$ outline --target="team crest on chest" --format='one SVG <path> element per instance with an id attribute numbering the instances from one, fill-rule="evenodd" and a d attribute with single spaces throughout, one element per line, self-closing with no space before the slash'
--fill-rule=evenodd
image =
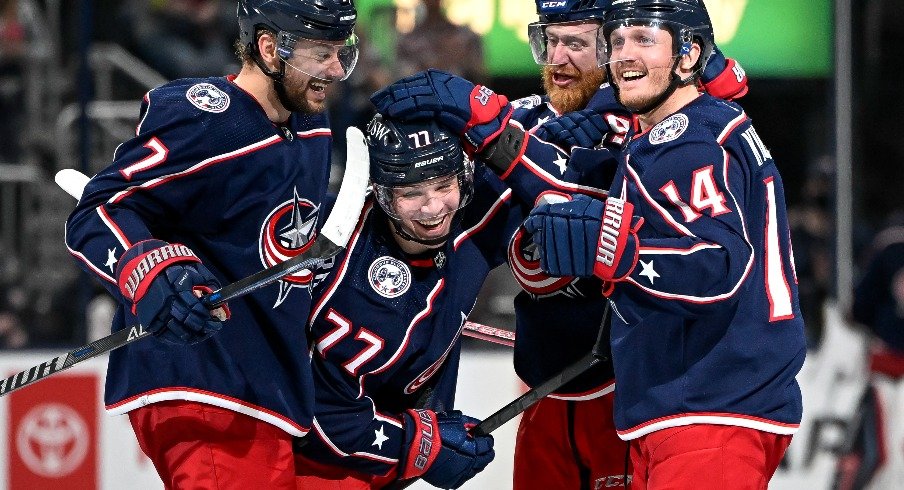
<path id="1" fill-rule="evenodd" d="M 215 113 L 220 113 L 225 111 L 228 107 L 230 103 L 230 98 L 227 94 L 212 84 L 208 83 L 196 84 L 189 88 L 186 94 L 187 99 L 195 106 L 202 110 Z"/>
<path id="2" fill-rule="evenodd" d="M 387 298 L 395 298 L 405 293 L 409 288 L 411 284 L 411 274 L 408 266 L 398 259 L 388 256 L 384 256 L 375 260 L 369 268 L 368 273 L 369 281 L 374 290 L 379 294 Z"/>
<path id="3" fill-rule="evenodd" d="M 293 189 L 293 198 L 278 205 L 270 212 L 262 224 L 259 242 L 259 253 L 263 266 L 268 268 L 279 264 L 296 256 L 309 248 L 315 239 L 319 207 L 309 200 L 299 197 L 297 189 Z M 312 272 L 307 269 L 284 276 L 279 282 L 280 290 L 274 308 L 278 307 L 286 298 L 293 287 L 307 287 L 313 279 Z"/>
<path id="4" fill-rule="evenodd" d="M 651 130 L 649 136 L 649 140 L 651 144 L 659 144 L 669 142 L 675 140 L 683 134 L 689 125 L 689 121 L 687 116 L 683 114 L 674 114 L 654 126 Z"/>

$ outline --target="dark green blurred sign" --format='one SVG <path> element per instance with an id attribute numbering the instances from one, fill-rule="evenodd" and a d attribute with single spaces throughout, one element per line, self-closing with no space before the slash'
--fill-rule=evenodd
<path id="1" fill-rule="evenodd" d="M 808 77 L 827 77 L 831 75 L 832 46 L 832 2 L 828 0 L 708 0 L 707 4 L 713 21 L 718 44 L 726 55 L 739 60 L 750 76 L 787 78 Z M 533 62 L 526 39 L 526 24 L 536 20 L 535 5 L 532 0 L 446 0 L 447 15 L 454 22 L 467 25 L 484 39 L 489 70 L 494 76 L 536 75 L 540 69 Z M 356 0 L 364 42 L 372 41 L 388 49 L 386 29 L 394 22 L 397 29 L 410 29 L 416 16 L 418 0 Z"/>

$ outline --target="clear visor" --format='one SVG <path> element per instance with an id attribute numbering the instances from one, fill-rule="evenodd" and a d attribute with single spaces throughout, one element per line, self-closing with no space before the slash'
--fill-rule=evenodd
<path id="1" fill-rule="evenodd" d="M 599 30 L 597 42 L 598 46 L 597 54 L 599 66 L 626 61 L 636 61 L 643 50 L 656 47 L 663 44 L 667 44 L 671 50 L 673 40 L 672 30 L 660 23 L 649 19 L 624 19 L 607 23 Z M 688 34 L 688 42 L 681 45 L 690 48 L 690 30 L 682 29 L 682 35 Z M 672 59 L 678 56 L 673 55 Z M 688 54 L 682 52 L 678 54 Z"/>
<path id="2" fill-rule="evenodd" d="M 455 173 L 431 179 L 417 184 L 402 186 L 386 186 L 374 183 L 373 188 L 378 202 L 384 211 L 393 218 L 399 220 L 429 220 L 442 218 L 459 210 L 469 203 L 473 195 L 473 174 L 468 168 Z"/>
<path id="3" fill-rule="evenodd" d="M 339 81 L 347 79 L 353 71 L 358 59 L 358 41 L 357 36 L 353 34 L 343 42 L 332 42 L 307 39 L 285 31 L 280 31 L 277 37 L 277 55 L 290 67 L 312 77 L 327 81 Z"/>
<path id="4" fill-rule="evenodd" d="M 569 57 L 576 58 L 591 50 L 597 49 L 597 42 L 599 26 L 595 26 L 573 32 L 567 28 L 568 23 L 544 23 L 536 22 L 528 25 L 528 32 L 529 42 L 534 60 L 540 66 L 555 65 L 561 65 L 567 63 Z"/>

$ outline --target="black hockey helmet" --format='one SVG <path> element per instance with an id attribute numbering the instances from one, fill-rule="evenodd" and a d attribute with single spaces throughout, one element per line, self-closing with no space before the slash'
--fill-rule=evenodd
<path id="1" fill-rule="evenodd" d="M 239 0 L 237 14 L 240 31 L 240 42 L 246 46 L 255 43 L 255 34 L 258 27 L 267 27 L 275 33 L 284 31 L 303 38 L 315 40 L 342 41 L 352 36 L 357 17 L 357 12 L 352 0 Z"/>
<path id="2" fill-rule="evenodd" d="M 473 163 L 464 152 L 458 136 L 431 120 L 409 121 L 402 122 L 385 118 L 378 113 L 367 125 L 366 137 L 370 158 L 370 176 L 376 198 L 383 209 L 393 218 L 398 218 L 392 206 L 393 188 L 414 186 L 440 178 L 453 175 L 457 176 L 460 194 L 459 209 L 469 203 L 473 194 Z"/>
<path id="3" fill-rule="evenodd" d="M 677 56 L 689 52 L 691 44 L 696 41 L 701 46 L 701 54 L 692 78 L 698 77 L 703 71 L 715 45 L 715 41 L 711 19 L 702 0 L 629 0 L 621 2 L 606 14 L 604 27 L 601 32 L 602 41 L 607 47 L 609 35 L 619 27 L 629 25 L 658 25 L 667 28 L 673 37 L 673 51 Z"/>
<path id="4" fill-rule="evenodd" d="M 597 21 L 601 24 L 607 11 L 611 6 L 613 0 L 535 0 L 540 21 L 528 24 L 528 39 L 535 62 L 540 65 L 546 65 L 551 64 L 548 51 L 549 47 L 546 29 L 549 25 L 569 23 Z"/>
<path id="5" fill-rule="evenodd" d="M 606 11 L 611 7 L 612 0 L 535 0 L 540 23 L 554 23 L 577 22 L 593 19 L 603 19 Z"/>

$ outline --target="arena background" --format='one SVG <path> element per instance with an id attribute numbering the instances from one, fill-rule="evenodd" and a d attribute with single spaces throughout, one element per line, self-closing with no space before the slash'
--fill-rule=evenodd
<path id="1" fill-rule="evenodd" d="M 805 420 L 770 488 L 834 489 L 839 461 L 862 417 L 859 405 L 870 378 L 866 354 L 872 340 L 865 330 L 844 319 L 869 241 L 904 205 L 904 172 L 899 171 L 904 155 L 899 87 L 904 64 L 900 51 L 904 5 L 895 0 L 708 0 L 720 46 L 727 55 L 740 60 L 750 76 L 750 93 L 741 101 L 776 160 L 785 180 L 810 351 L 799 380 L 804 391 Z M 51 176 L 61 168 L 75 168 L 91 174 L 107 165 L 115 147 L 132 134 L 142 94 L 175 75 L 157 67 L 138 34 L 146 34 L 141 14 L 167 8 L 174 0 L 0 0 L 0 374 L 7 376 L 108 333 L 113 301 L 75 267 L 63 244 L 63 224 L 75 201 L 54 186 Z M 0 488 L 162 488 L 151 465 L 138 448 L 125 417 L 107 417 L 102 408 L 104 357 L 0 399 Z M 485 53 L 487 85 L 513 98 L 543 91 L 526 43 L 526 24 L 536 19 L 531 0 L 446 0 L 445 13 L 452 22 L 467 26 L 481 37 Z M 359 0 L 360 22 L 358 33 L 370 55 L 334 97 L 331 112 L 336 130 L 350 124 L 362 125 L 373 114 L 365 99 L 377 81 L 400 75 L 394 49 L 398 36 L 415 26 L 424 11 L 419 0 Z M 511 368 L 511 351 L 467 338 L 458 392 L 460 408 L 479 416 L 489 415 L 523 390 Z M 882 466 L 871 488 L 899 488 L 904 478 L 904 390 L 899 380 L 874 380 L 887 410 Z M 212 75 L 234 72 L 238 65 L 228 59 L 230 39 L 235 37 L 234 1 L 187 0 L 216 10 L 204 27 L 210 55 L 198 58 L 188 67 Z M 493 274 L 471 320 L 511 329 L 514 287 L 504 267 Z M 515 421 L 497 432 L 497 461 L 464 488 L 510 489 Z M 341 175 L 342 142 L 337 140 L 336 175 Z M 158 48 L 176 40 L 173 36 L 160 36 Z"/>

